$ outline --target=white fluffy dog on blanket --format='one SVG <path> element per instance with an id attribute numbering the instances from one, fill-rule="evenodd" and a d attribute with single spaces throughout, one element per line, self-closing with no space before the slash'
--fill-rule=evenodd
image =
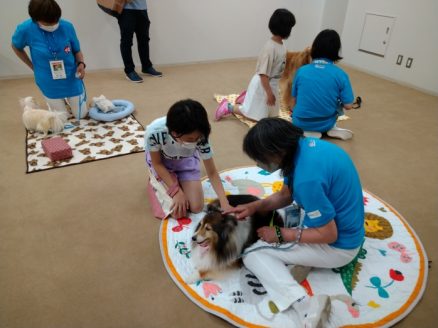
<path id="1" fill-rule="evenodd" d="M 20 103 L 23 109 L 23 117 L 22 115 L 23 123 L 28 131 L 35 131 L 42 132 L 44 137 L 46 137 L 50 130 L 53 134 L 61 132 L 64 128 L 64 124 L 67 120 L 67 114 L 38 108 L 38 104 L 35 102 L 34 98 L 29 96 L 24 98 L 20 99 Z"/>

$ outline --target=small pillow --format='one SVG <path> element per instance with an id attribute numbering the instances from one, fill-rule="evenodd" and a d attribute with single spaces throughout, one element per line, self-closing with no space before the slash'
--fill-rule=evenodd
<path id="1" fill-rule="evenodd" d="M 97 107 L 99 109 L 103 112 L 106 113 L 110 111 L 115 110 L 116 108 L 113 103 L 109 100 L 103 95 L 98 96 L 100 97 L 93 97 L 93 106 Z"/>

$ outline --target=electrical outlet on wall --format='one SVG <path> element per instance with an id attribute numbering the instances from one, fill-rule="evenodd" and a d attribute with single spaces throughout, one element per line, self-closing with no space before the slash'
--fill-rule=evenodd
<path id="1" fill-rule="evenodd" d="M 413 58 L 409 57 L 406 62 L 406 68 L 411 68 L 413 60 Z"/>
<path id="2" fill-rule="evenodd" d="M 396 63 L 397 65 L 401 65 L 403 60 L 403 55 L 399 54 L 401 55 L 398 55 Z"/>

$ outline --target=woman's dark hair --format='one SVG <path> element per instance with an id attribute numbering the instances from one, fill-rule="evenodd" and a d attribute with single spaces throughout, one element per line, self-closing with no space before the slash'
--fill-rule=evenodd
<path id="1" fill-rule="evenodd" d="M 294 166 L 294 159 L 299 139 L 303 136 L 303 130 L 280 118 L 264 118 L 249 130 L 243 141 L 243 150 L 249 157 L 256 161 L 266 164 L 268 164 L 272 158 L 280 156 L 282 159 L 280 166 L 283 176 L 288 176 L 293 172 Z"/>
<path id="2" fill-rule="evenodd" d="M 30 0 L 28 7 L 28 11 L 29 15 L 33 21 L 40 21 L 48 23 L 52 23 L 54 24 L 58 22 L 61 16 L 62 12 L 60 7 L 55 0 Z"/>
<path id="3" fill-rule="evenodd" d="M 276 9 L 272 15 L 269 21 L 269 26 L 268 24 L 270 30 L 273 35 L 279 36 L 283 39 L 287 39 L 290 36 L 292 28 L 293 28 L 296 22 L 295 17 L 289 10 L 285 9 Z"/>
<path id="4" fill-rule="evenodd" d="M 203 136 L 204 139 L 207 140 L 211 131 L 207 113 L 204 107 L 197 101 L 190 99 L 185 99 L 177 102 L 171 106 L 167 114 L 167 120 L 166 125 L 169 131 L 174 133 L 178 136 L 181 136 L 185 134 L 189 134 L 195 131 L 199 131 Z"/>
<path id="5" fill-rule="evenodd" d="M 338 61 L 343 58 L 339 56 L 339 52 L 341 48 L 341 41 L 338 33 L 334 30 L 327 29 L 320 32 L 316 37 L 312 45 L 311 54 L 312 59 L 322 58 L 326 58 L 334 62 Z"/>

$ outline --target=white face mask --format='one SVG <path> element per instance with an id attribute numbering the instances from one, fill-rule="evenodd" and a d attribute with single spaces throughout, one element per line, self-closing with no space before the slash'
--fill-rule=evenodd
<path id="1" fill-rule="evenodd" d="M 195 142 L 187 142 L 180 140 L 176 140 L 180 138 L 177 138 L 173 137 L 172 134 L 169 134 L 169 135 L 173 141 L 174 141 L 183 147 L 183 148 L 192 150 L 193 148 L 194 150 L 199 142 L 199 140 Z"/>
<path id="2" fill-rule="evenodd" d="M 270 173 L 272 173 L 278 170 L 279 169 L 279 165 L 274 163 L 265 164 L 258 161 L 256 163 L 257 166 L 266 171 Z"/>
<path id="3" fill-rule="evenodd" d="M 183 148 L 190 149 L 195 149 L 197 144 L 196 142 L 182 142 L 181 145 Z"/>
<path id="4" fill-rule="evenodd" d="M 47 25 L 38 24 L 41 29 L 47 32 L 53 32 L 58 29 L 59 25 L 59 22 L 54 25 L 46 26 Z"/>

